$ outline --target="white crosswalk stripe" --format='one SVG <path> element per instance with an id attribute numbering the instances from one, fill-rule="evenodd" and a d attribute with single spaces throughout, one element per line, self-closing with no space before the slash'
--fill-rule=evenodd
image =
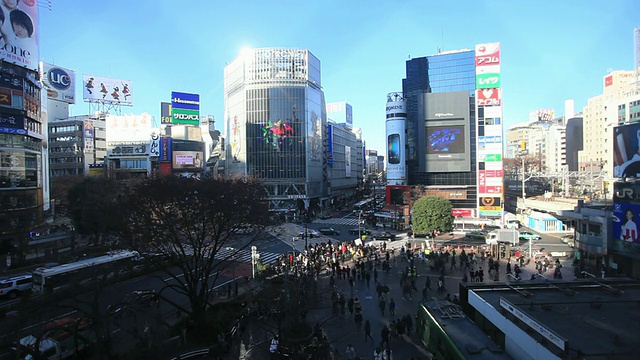
<path id="1" fill-rule="evenodd" d="M 356 226 L 357 226 L 358 222 L 358 218 L 332 218 L 328 219 L 317 219 L 313 221 L 313 223 L 318 224 L 335 225 Z"/>
<path id="2" fill-rule="evenodd" d="M 245 249 L 238 251 L 233 257 L 229 257 L 233 254 L 238 250 L 233 249 L 223 248 L 217 253 L 216 252 L 215 258 L 219 260 L 232 260 L 243 262 L 251 262 L 251 249 Z M 264 252 L 258 251 L 262 264 L 269 264 L 276 261 L 276 260 L 283 255 L 269 252 Z"/>

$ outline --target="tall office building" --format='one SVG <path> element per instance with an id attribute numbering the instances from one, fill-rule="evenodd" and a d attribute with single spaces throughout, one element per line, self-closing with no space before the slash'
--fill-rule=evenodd
<path id="1" fill-rule="evenodd" d="M 244 51 L 225 67 L 224 73 L 226 137 L 228 141 L 225 172 L 227 176 L 256 177 L 264 184 L 271 207 L 275 209 L 296 209 L 301 210 L 319 207 L 326 194 L 328 179 L 326 157 L 326 112 L 324 95 L 322 90 L 320 62 L 312 53 L 305 49 L 279 48 L 259 48 Z"/>
<path id="2" fill-rule="evenodd" d="M 454 207 L 454 212 L 457 216 L 474 217 L 478 216 L 497 217 L 501 215 L 503 169 L 502 164 L 502 110 L 500 86 L 500 56 L 499 43 L 477 44 L 474 50 L 466 49 L 444 52 L 434 55 L 408 60 L 406 64 L 406 77 L 403 81 L 403 92 L 406 103 L 406 132 L 407 176 L 409 185 L 424 185 L 425 193 L 437 194 L 449 198 Z"/>
<path id="3" fill-rule="evenodd" d="M 473 217 L 476 206 L 476 139 L 475 93 L 475 52 L 466 49 L 440 53 L 435 55 L 407 60 L 406 65 L 406 77 L 403 81 L 403 92 L 406 104 L 406 145 L 408 185 L 426 185 L 429 193 L 446 194 L 440 190 L 456 188 L 460 191 L 451 191 L 452 196 L 447 196 L 452 202 L 455 208 L 465 209 L 464 215 Z"/>

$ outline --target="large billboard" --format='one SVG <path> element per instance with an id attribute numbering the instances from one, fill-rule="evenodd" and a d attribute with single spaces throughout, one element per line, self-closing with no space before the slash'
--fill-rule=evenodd
<path id="1" fill-rule="evenodd" d="M 640 178 L 640 122 L 635 124 L 620 126 L 614 128 L 613 135 L 613 140 L 614 154 L 613 158 L 614 164 L 614 178 Z"/>
<path id="2" fill-rule="evenodd" d="M 199 108 L 200 98 L 199 94 L 184 93 L 178 92 L 172 92 L 171 115 L 173 124 L 194 125 L 199 125 Z"/>
<path id="3" fill-rule="evenodd" d="M 471 147 L 470 143 L 471 135 L 469 114 L 470 114 L 469 91 L 457 91 L 442 93 L 427 93 L 423 95 L 425 107 L 424 134 L 423 152 L 425 157 L 424 171 L 429 173 L 452 172 L 466 172 L 471 171 Z"/>
<path id="4" fill-rule="evenodd" d="M 333 126 L 332 124 L 328 124 L 327 129 L 327 165 L 332 168 L 334 163 L 333 158 Z"/>
<path id="5" fill-rule="evenodd" d="M 93 153 L 95 149 L 94 145 L 95 139 L 95 132 L 94 121 L 89 119 L 84 119 L 84 153 Z"/>
<path id="6" fill-rule="evenodd" d="M 632 253 L 637 257 L 640 253 L 640 235 L 638 232 L 638 223 L 640 220 L 640 184 L 628 182 L 615 182 L 614 187 L 613 224 L 613 248 L 619 252 Z"/>
<path id="7" fill-rule="evenodd" d="M 75 94 L 76 80 L 75 71 L 43 62 L 41 64 L 41 76 L 42 82 L 47 93 L 47 98 L 50 99 L 75 104 Z"/>
<path id="8" fill-rule="evenodd" d="M 133 89 L 131 80 L 125 80 L 102 77 L 93 75 L 83 74 L 83 98 L 85 102 L 105 103 L 112 104 L 118 104 L 126 106 L 133 106 Z"/>
<path id="9" fill-rule="evenodd" d="M 39 29 L 37 0 L 24 0 L 22 1 L 15 0 L 11 1 L 3 1 L 1 6 L 0 19 L 2 34 L 2 45 L 0 48 L 0 58 L 5 61 L 34 71 L 38 71 L 39 51 Z"/>
<path id="10" fill-rule="evenodd" d="M 149 142 L 152 131 L 152 117 L 147 112 L 140 115 L 125 115 L 119 116 L 111 115 L 107 115 L 106 120 L 106 139 L 108 147 L 110 143 L 135 142 L 137 141 L 144 142 Z"/>

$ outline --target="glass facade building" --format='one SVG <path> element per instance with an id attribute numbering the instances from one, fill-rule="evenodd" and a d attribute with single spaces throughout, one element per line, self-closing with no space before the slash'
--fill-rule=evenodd
<path id="1" fill-rule="evenodd" d="M 326 193 L 326 145 L 326 119 L 325 102 L 320 79 L 320 61 L 306 49 L 274 48 L 248 49 L 225 67 L 225 116 L 227 136 L 226 161 L 225 170 L 227 176 L 255 177 L 261 180 L 267 191 L 273 209 L 315 207 Z"/>
<path id="2" fill-rule="evenodd" d="M 403 81 L 403 91 L 407 106 L 406 139 L 408 185 L 423 185 L 435 187 L 450 186 L 461 186 L 467 188 L 467 199 L 452 199 L 453 207 L 468 208 L 475 208 L 477 175 L 476 154 L 477 130 L 475 108 L 475 51 L 467 49 L 447 52 L 435 55 L 411 59 L 406 62 L 406 77 Z M 464 108 L 465 114 L 455 113 L 456 125 L 450 128 L 459 128 L 465 135 L 465 141 L 469 145 L 466 151 L 465 166 L 453 171 L 427 170 L 440 168 L 428 163 L 435 158 L 429 154 L 429 143 L 426 137 L 439 129 L 441 130 L 446 122 L 449 112 L 433 113 L 430 109 L 443 107 L 442 101 L 456 100 L 458 104 L 456 110 Z M 459 99 L 462 94 L 467 99 L 461 107 Z"/>

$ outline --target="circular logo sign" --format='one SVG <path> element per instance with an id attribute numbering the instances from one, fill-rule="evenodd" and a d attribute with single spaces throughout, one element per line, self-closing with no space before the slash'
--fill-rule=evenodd
<path id="1" fill-rule="evenodd" d="M 48 73 L 48 80 L 51 85 L 56 89 L 62 91 L 69 89 L 71 84 L 71 79 L 68 73 L 64 70 L 60 68 L 51 68 Z"/>
<path id="2" fill-rule="evenodd" d="M 492 197 L 483 197 L 482 200 L 483 205 L 486 206 L 490 206 L 494 205 L 494 198 Z"/>

